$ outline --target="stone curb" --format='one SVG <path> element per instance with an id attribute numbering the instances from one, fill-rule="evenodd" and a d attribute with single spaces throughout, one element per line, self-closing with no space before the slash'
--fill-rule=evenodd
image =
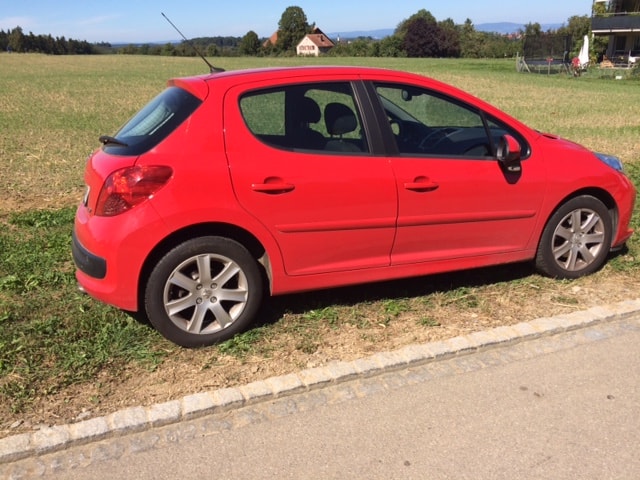
<path id="1" fill-rule="evenodd" d="M 321 367 L 306 369 L 297 373 L 274 377 L 237 387 L 227 388 L 185 396 L 181 399 L 145 407 L 132 407 L 107 415 L 70 424 L 43 428 L 34 432 L 21 434 L 0 439 L 0 464 L 6 463 L 104 439 L 217 413 L 297 393 L 320 388 L 357 377 L 368 377 L 407 367 L 458 355 L 471 353 L 479 350 L 582 328 L 601 322 L 625 318 L 640 312 L 640 298 L 549 318 L 540 318 L 510 326 L 503 326 L 441 341 L 407 346 L 395 351 L 379 353 L 349 362 L 336 361 Z"/>

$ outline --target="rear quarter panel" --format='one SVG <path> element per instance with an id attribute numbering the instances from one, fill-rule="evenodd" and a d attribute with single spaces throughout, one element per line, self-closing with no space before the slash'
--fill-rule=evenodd
<path id="1" fill-rule="evenodd" d="M 207 99 L 177 131 L 155 149 L 140 157 L 139 164 L 165 164 L 174 166 L 174 174 L 169 186 L 160 190 L 150 202 L 152 206 L 161 218 L 165 228 L 154 236 L 152 232 L 150 241 L 154 247 L 164 241 L 166 237 L 184 229 L 199 226 L 222 224 L 232 225 L 248 232 L 260 242 L 268 253 L 271 267 L 278 272 L 282 271 L 282 262 L 278 247 L 268 231 L 238 206 L 230 181 L 229 167 L 226 160 L 223 130 L 223 113 L 221 99 L 226 87 L 218 86 L 214 83 Z"/>

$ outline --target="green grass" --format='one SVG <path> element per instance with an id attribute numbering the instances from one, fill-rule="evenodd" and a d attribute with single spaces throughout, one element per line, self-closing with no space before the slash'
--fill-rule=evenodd
<path id="1" fill-rule="evenodd" d="M 248 353 L 254 350 L 256 345 L 263 338 L 264 332 L 262 328 L 255 328 L 237 335 L 217 346 L 218 353 L 229 355 L 240 358 L 244 357 Z"/>
<path id="2" fill-rule="evenodd" d="M 57 210 L 30 211 L 8 215 L 0 235 L 0 400 L 11 405 L 11 411 L 20 412 L 35 398 L 56 393 L 68 385 L 90 381 L 100 370 L 109 369 L 114 374 L 131 362 L 138 362 L 148 368 L 155 366 L 162 358 L 156 336 L 147 326 L 140 324 L 127 315 L 93 301 L 78 293 L 69 256 L 70 239 L 69 234 L 75 212 L 70 207 Z"/>
<path id="3" fill-rule="evenodd" d="M 15 412 L 26 412 L 36 400 L 62 391 L 69 386 L 91 383 L 100 372 L 114 378 L 131 366 L 152 369 L 169 361 L 178 350 L 143 323 L 77 292 L 70 255 L 70 239 L 75 205 L 82 193 L 85 155 L 98 146 L 98 135 L 113 133 L 123 122 L 163 88 L 167 78 L 204 73 L 207 67 L 198 58 L 138 57 L 122 56 L 66 57 L 0 54 L 0 131 L 0 354 L 0 402 Z M 530 293 L 559 285 L 542 277 L 514 274 L 508 268 L 436 279 L 369 286 L 274 299 L 263 314 L 263 325 L 208 351 L 206 365 L 215 365 L 219 356 L 266 358 L 290 348 L 312 355 L 326 343 L 326 336 L 352 330 L 374 348 L 382 330 L 398 327 L 406 317 L 416 329 L 440 328 L 443 321 L 435 312 L 450 308 L 452 312 L 494 311 L 496 298 L 517 302 L 529 301 Z M 298 64 L 358 64 L 412 71 L 446 81 L 498 106 L 533 127 L 557 133 L 597 150 L 622 156 L 633 182 L 640 185 L 640 88 L 637 79 L 619 81 L 603 79 L 589 73 L 578 79 L 561 75 L 532 75 L 516 73 L 514 61 L 336 58 L 306 59 L 286 58 L 220 58 L 214 62 L 225 69 Z M 613 258 L 608 268 L 637 282 L 640 253 L 638 235 L 629 242 L 629 254 Z M 562 293 L 555 297 L 559 303 L 573 304 L 576 300 Z M 633 219 L 634 228 L 640 229 L 638 214 Z"/>

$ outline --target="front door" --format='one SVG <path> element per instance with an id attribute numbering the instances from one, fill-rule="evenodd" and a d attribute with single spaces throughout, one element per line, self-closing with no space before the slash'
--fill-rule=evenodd
<path id="1" fill-rule="evenodd" d="M 531 156 L 525 160 L 519 173 L 505 172 L 493 155 L 497 139 L 506 133 L 518 135 L 500 122 L 486 118 L 478 110 L 439 93 L 400 85 L 389 84 L 376 87 L 393 129 L 399 153 L 392 161 L 398 192 L 398 230 L 392 253 L 392 264 L 396 265 L 425 262 L 445 261 L 521 251 L 527 247 L 538 218 L 537 214 L 543 198 L 546 173 L 539 159 Z M 521 137 L 523 152 L 528 155 L 528 148 Z"/>

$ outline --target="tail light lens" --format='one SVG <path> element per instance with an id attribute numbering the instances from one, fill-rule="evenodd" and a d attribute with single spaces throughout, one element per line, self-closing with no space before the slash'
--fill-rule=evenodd
<path id="1" fill-rule="evenodd" d="M 99 216 L 115 216 L 127 211 L 150 198 L 169 181 L 173 173 L 172 169 L 167 166 L 134 166 L 115 171 L 107 178 L 100 192 L 95 210 L 95 214 Z"/>

